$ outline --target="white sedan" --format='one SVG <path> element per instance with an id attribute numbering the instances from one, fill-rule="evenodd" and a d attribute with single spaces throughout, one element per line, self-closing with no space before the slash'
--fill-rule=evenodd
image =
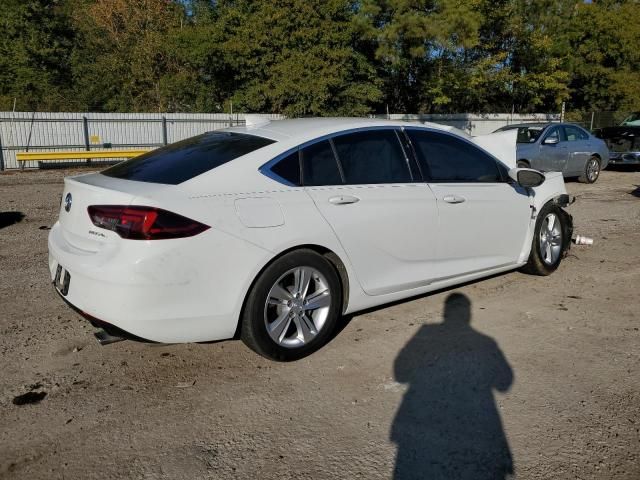
<path id="1" fill-rule="evenodd" d="M 208 133 L 164 147 L 96 173 L 66 178 L 59 219 L 49 234 L 49 266 L 52 281 L 61 297 L 104 331 L 98 332 L 104 343 L 120 338 L 135 337 L 157 342 L 200 342 L 240 337 L 249 347 L 268 358 L 291 361 L 309 354 L 327 342 L 341 315 L 513 269 L 544 275 L 556 270 L 571 239 L 572 219 L 562 208 L 568 202 L 562 174 L 515 168 L 515 134 L 509 132 L 474 138 L 447 126 L 366 119 L 324 119 L 265 121 Z"/>

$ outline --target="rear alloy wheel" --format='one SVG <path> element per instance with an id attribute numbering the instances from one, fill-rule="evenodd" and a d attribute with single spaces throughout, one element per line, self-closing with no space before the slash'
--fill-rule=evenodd
<path id="1" fill-rule="evenodd" d="M 550 202 L 542 208 L 537 219 L 530 255 L 527 263 L 522 269 L 523 272 L 536 275 L 548 275 L 554 272 L 558 267 L 570 239 L 570 227 L 566 219 L 566 213 L 562 211 L 560 207 Z"/>
<path id="2" fill-rule="evenodd" d="M 326 342 L 333 331 L 341 310 L 342 300 L 340 280 L 332 264 L 322 256 L 310 250 L 299 250 L 286 255 L 276 260 L 260 275 L 248 297 L 242 320 L 241 338 L 248 346 L 258 353 L 270 359 L 285 361 L 295 360 L 308 355 L 322 346 Z"/>
<path id="3" fill-rule="evenodd" d="M 584 174 L 579 177 L 579 181 L 591 184 L 596 182 L 599 176 L 601 169 L 600 161 L 597 157 L 593 156 L 586 162 Z"/>

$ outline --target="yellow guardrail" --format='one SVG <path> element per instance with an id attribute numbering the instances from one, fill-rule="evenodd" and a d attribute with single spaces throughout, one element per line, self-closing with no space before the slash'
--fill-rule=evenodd
<path id="1" fill-rule="evenodd" d="M 16 157 L 17 161 L 21 162 L 36 161 L 59 160 L 78 160 L 91 159 L 114 158 L 132 158 L 150 151 L 137 149 L 135 150 L 112 150 L 90 151 L 72 151 L 50 152 L 17 152 Z"/>

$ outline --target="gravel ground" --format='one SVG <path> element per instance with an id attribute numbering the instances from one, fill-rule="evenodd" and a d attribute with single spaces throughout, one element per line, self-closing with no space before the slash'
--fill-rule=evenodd
<path id="1" fill-rule="evenodd" d="M 595 186 L 568 182 L 568 190 L 579 198 L 571 208 L 578 232 L 595 238 L 594 247 L 575 247 L 554 275 L 544 278 L 513 272 L 354 316 L 325 348 L 305 360 L 284 365 L 259 358 L 236 340 L 211 344 L 151 345 L 127 341 L 101 348 L 92 336 L 93 328 L 60 301 L 49 283 L 47 267 L 47 228 L 55 222 L 62 186 L 63 170 L 0 174 L 0 371 L 0 478 L 279 478 L 440 478 L 504 478 L 512 469 L 522 479 L 640 479 L 640 297 L 640 172 L 605 171 Z M 16 397 L 28 403 L 16 406 Z"/>

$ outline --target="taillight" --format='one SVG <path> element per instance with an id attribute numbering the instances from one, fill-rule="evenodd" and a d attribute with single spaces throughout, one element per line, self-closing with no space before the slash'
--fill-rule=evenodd
<path id="1" fill-rule="evenodd" d="M 170 239 L 194 236 L 206 230 L 211 227 L 188 218 L 159 208 L 138 206 L 99 205 L 101 206 L 89 206 L 87 210 L 92 222 L 95 226 L 116 232 L 121 237 L 126 239 L 143 240 Z"/>

